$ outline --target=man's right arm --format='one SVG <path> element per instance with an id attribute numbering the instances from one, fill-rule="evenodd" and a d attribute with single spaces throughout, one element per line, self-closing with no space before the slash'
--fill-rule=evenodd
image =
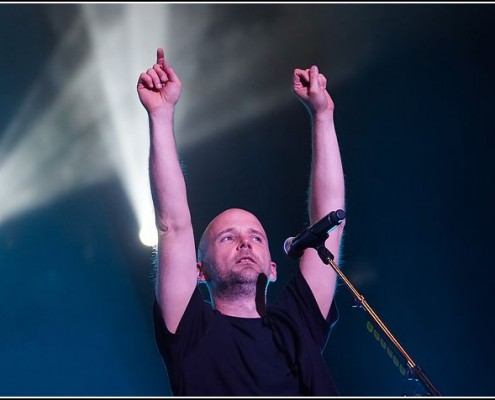
<path id="1" fill-rule="evenodd" d="M 150 146 L 149 167 L 150 179 L 158 237 L 156 296 L 162 312 L 165 324 L 170 332 L 175 332 L 197 283 L 197 272 L 194 237 L 185 184 L 177 153 L 173 127 L 175 106 L 180 96 L 181 82 L 173 70 L 165 61 L 162 48 L 157 50 L 157 63 L 145 73 L 140 75 L 137 88 L 140 100 L 148 112 L 150 133 Z"/>

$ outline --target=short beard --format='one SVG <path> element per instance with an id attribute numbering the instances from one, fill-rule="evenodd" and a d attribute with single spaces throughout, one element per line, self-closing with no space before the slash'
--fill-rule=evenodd
<path id="1" fill-rule="evenodd" d="M 229 271 L 219 278 L 216 283 L 214 293 L 215 291 L 215 297 L 230 300 L 239 300 L 242 298 L 251 297 L 255 297 L 257 290 L 257 285 L 259 274 L 253 270 L 251 271 Z"/>

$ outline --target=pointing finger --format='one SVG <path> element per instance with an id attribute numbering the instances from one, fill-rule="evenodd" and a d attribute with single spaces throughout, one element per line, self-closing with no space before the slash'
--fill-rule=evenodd
<path id="1" fill-rule="evenodd" d="M 164 58 L 164 52 L 162 48 L 158 48 L 157 51 L 157 64 L 163 65 L 165 61 Z"/>
<path id="2" fill-rule="evenodd" d="M 310 85 L 310 90 L 315 90 L 319 87 L 318 82 L 318 75 L 319 77 L 318 69 L 316 65 L 313 65 L 310 69 L 309 73 Z"/>

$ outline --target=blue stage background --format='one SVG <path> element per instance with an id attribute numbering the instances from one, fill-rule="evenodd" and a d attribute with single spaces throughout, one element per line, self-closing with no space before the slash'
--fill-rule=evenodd
<path id="1" fill-rule="evenodd" d="M 134 90 L 138 74 L 153 64 L 156 47 L 161 46 L 184 83 L 176 129 L 197 239 L 209 220 L 225 207 L 243 207 L 258 214 L 271 238 L 272 256 L 279 266 L 279 280 L 270 288 L 273 297 L 298 265 L 283 254 L 282 243 L 306 226 L 306 194 L 311 150 L 308 115 L 290 91 L 292 69 L 317 64 L 328 79 L 328 87 L 336 105 L 335 118 L 346 179 L 347 221 L 341 268 L 440 392 L 448 396 L 490 396 L 495 395 L 492 292 L 494 283 L 494 188 L 495 8 L 493 4 L 105 4 L 0 4 L 0 69 L 3 83 L 0 98 L 0 203 L 0 321 L 0 396 L 167 396 L 171 393 L 153 335 L 151 307 L 153 301 L 152 250 L 139 241 L 140 224 L 125 178 L 134 168 L 117 154 L 120 146 L 142 139 L 144 146 L 132 150 L 146 163 L 147 122 Z M 324 355 L 342 396 L 397 396 L 415 394 L 415 384 L 407 380 L 367 327 L 368 317 L 353 306 L 352 295 L 342 284 L 336 295 L 341 317 L 330 338 Z M 133 109 L 145 121 L 137 133 L 122 118 L 122 103 Z M 107 59 L 102 43 L 114 43 L 115 56 Z M 136 191 L 148 190 L 145 175 Z"/>

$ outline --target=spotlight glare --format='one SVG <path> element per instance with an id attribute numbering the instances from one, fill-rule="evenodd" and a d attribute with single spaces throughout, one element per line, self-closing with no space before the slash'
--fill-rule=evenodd
<path id="1" fill-rule="evenodd" d="M 156 245 L 158 241 L 158 235 L 155 227 L 153 226 L 146 226 L 142 227 L 139 233 L 139 237 L 143 245 L 150 247 L 152 247 Z"/>

